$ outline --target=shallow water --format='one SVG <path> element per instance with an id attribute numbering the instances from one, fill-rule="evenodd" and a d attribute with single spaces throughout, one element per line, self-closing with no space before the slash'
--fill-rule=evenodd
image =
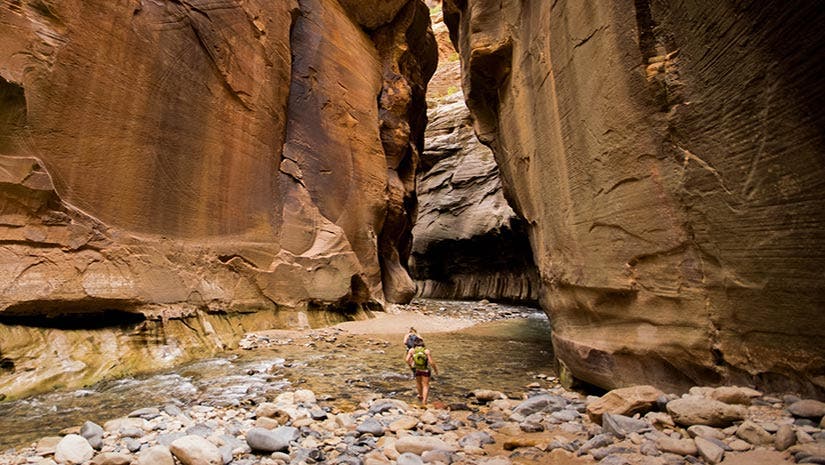
<path id="1" fill-rule="evenodd" d="M 181 366 L 174 370 L 131 378 L 103 382 L 84 390 L 54 392 L 17 401 L 0 403 L 0 450 L 25 445 L 41 437 L 58 434 L 61 429 L 80 425 L 88 419 L 100 424 L 142 407 L 160 406 L 166 403 L 235 406 L 266 400 L 283 390 L 312 389 L 325 404 L 344 410 L 352 409 L 364 398 L 373 393 L 415 402 L 414 382 L 403 360 L 405 352 L 398 335 L 347 336 L 322 328 L 313 337 L 295 338 L 292 343 L 250 351 L 239 351 Z M 519 393 L 540 374 L 553 374 L 549 322 L 540 310 L 521 307 L 508 307 L 512 312 L 511 319 L 493 321 L 455 332 L 424 335 L 441 372 L 431 383 L 431 402 L 460 402 L 474 389 L 493 389 L 508 393 Z M 465 303 L 441 303 L 436 305 L 446 313 L 459 314 L 465 311 L 480 311 Z"/>

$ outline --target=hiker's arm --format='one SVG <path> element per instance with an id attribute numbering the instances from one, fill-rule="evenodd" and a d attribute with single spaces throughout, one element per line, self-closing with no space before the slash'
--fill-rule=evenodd
<path id="1" fill-rule="evenodd" d="M 408 366 L 412 367 L 411 361 L 412 359 L 412 349 L 410 349 L 407 353 L 406 358 L 405 356 L 405 361 Z"/>
<path id="2" fill-rule="evenodd" d="M 428 352 L 427 354 L 428 358 L 428 362 L 430 366 L 432 366 L 434 374 L 438 375 L 439 373 L 437 365 L 430 353 Z"/>
<path id="3" fill-rule="evenodd" d="M 403 340 L 403 344 L 406 346 L 407 343 L 410 336 L 409 332 L 408 334 L 405 335 Z"/>

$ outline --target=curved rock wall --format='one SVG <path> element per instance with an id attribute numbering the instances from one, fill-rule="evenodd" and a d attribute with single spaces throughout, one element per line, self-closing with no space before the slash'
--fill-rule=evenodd
<path id="1" fill-rule="evenodd" d="M 188 1 L 20 0 L 0 5 L 0 320 L 22 316 L 59 317 L 69 314 L 120 310 L 156 320 L 195 317 L 203 312 L 242 313 L 265 310 L 369 307 L 411 299 L 415 286 L 406 269 L 414 209 L 414 176 L 426 121 L 425 88 L 436 62 L 436 47 L 428 26 L 428 10 L 421 1 L 363 2 L 328 0 L 198 0 Z M 9 357 L 10 341 L 2 340 L 0 355 Z"/>
<path id="2" fill-rule="evenodd" d="M 822 395 L 825 384 L 825 319 L 821 311 L 825 302 L 825 189 L 823 82 L 820 57 L 825 41 L 821 26 L 825 11 L 811 2 L 585 1 L 448 0 L 444 14 L 462 58 L 463 86 L 479 137 L 493 148 L 514 207 L 530 224 L 531 243 L 544 287 L 542 301 L 553 321 L 555 354 L 577 378 L 608 388 L 645 382 L 676 389 L 703 383 L 749 383 L 768 388 L 797 388 Z"/>
<path id="3" fill-rule="evenodd" d="M 433 29 L 439 51 L 439 64 L 428 87 L 428 124 L 425 133 L 425 148 L 419 164 L 417 184 L 418 214 L 413 233 L 411 272 L 417 284 L 419 297 L 448 299 L 489 299 L 536 304 L 538 297 L 538 278 L 524 224 L 508 204 L 503 194 L 499 172 L 492 151 L 480 142 L 473 132 L 472 120 L 461 90 L 461 73 L 458 55 L 450 42 L 449 32 L 442 19 L 441 2 L 429 2 L 438 4 L 431 8 Z"/>

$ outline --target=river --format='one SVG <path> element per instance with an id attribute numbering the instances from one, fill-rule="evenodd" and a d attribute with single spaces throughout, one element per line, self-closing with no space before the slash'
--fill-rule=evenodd
<path id="1" fill-rule="evenodd" d="M 19 400 L 0 402 L 0 450 L 25 445 L 43 436 L 57 435 L 62 429 L 80 425 L 88 419 L 100 424 L 139 408 L 174 403 L 180 405 L 205 404 L 219 406 L 240 406 L 241 402 L 263 401 L 286 389 L 307 388 L 317 393 L 321 399 L 342 409 L 355 409 L 359 401 L 372 394 L 398 398 L 412 403 L 415 399 L 414 383 L 403 361 L 405 351 L 397 334 L 349 334 L 334 327 L 307 331 L 277 338 L 269 338 L 270 343 L 252 350 L 235 350 L 165 371 L 101 382 L 82 390 L 56 391 Z M 480 388 L 518 394 L 530 383 L 554 373 L 549 321 L 540 309 L 471 302 L 417 301 L 411 311 L 475 319 L 478 324 L 458 331 L 423 334 L 442 373 L 432 381 L 431 402 L 447 404 L 464 401 L 468 392 Z"/>

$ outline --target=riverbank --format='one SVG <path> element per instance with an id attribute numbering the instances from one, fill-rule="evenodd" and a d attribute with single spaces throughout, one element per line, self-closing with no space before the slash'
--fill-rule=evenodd
<path id="1" fill-rule="evenodd" d="M 822 422 L 825 404 L 791 396 L 773 397 L 745 388 L 695 388 L 682 397 L 664 394 L 646 385 L 612 391 L 601 397 L 589 397 L 562 389 L 554 377 L 536 378 L 517 399 L 489 389 L 467 392 L 466 402 L 423 406 L 375 395 L 362 399 L 352 411 L 342 411 L 329 403 L 333 400 L 308 390 L 283 391 L 263 403 L 247 402 L 238 407 L 223 408 L 206 405 L 181 406 L 169 404 L 136 409 L 128 415 L 99 424 L 89 421 L 61 432 L 60 436 L 42 438 L 32 446 L 0 455 L 0 465 L 40 464 L 145 465 L 271 465 L 327 463 L 331 464 L 396 465 L 442 464 L 465 465 L 555 464 L 560 465 L 679 465 L 693 463 L 733 465 L 780 465 L 797 463 L 822 463 L 825 458 L 825 435 Z"/>

